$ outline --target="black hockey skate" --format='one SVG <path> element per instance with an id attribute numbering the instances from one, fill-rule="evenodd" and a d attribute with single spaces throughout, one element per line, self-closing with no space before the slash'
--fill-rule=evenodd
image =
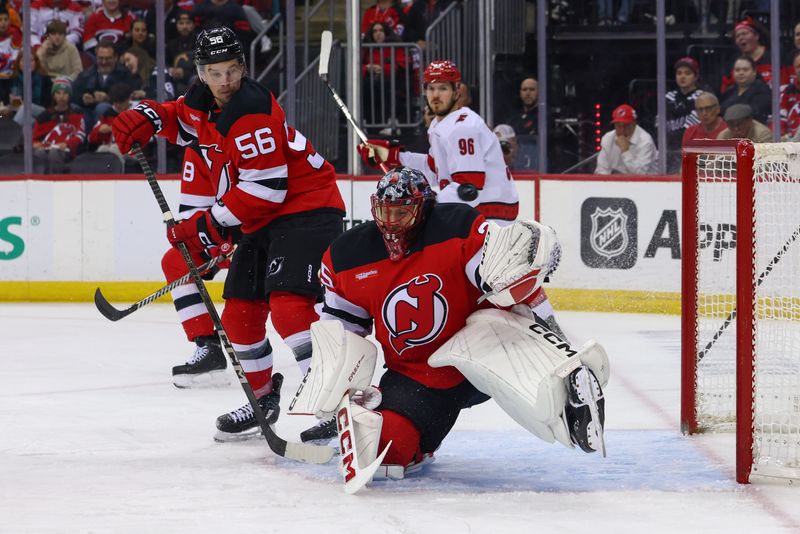
<path id="1" fill-rule="evenodd" d="M 206 387 L 217 387 L 230 384 L 230 377 L 224 371 L 227 365 L 227 358 L 221 346 L 219 337 L 215 334 L 211 336 L 200 336 L 195 339 L 196 347 L 193 354 L 187 363 L 173 367 L 172 372 L 174 385 L 179 388 Z"/>
<path id="2" fill-rule="evenodd" d="M 565 380 L 568 393 L 568 398 L 565 408 L 565 413 L 571 440 L 584 451 L 588 453 L 600 451 L 605 458 L 606 454 L 604 440 L 604 397 L 599 383 L 593 372 L 587 366 L 582 366 L 570 373 Z"/>
<path id="3" fill-rule="evenodd" d="M 250 403 L 243 406 L 226 414 L 219 416 L 216 421 L 217 432 L 214 437 L 215 441 L 221 442 L 240 441 L 261 436 L 261 430 Z M 280 411 L 280 390 L 282 385 L 283 377 L 279 372 L 272 375 L 272 392 L 258 399 L 259 406 L 268 424 L 272 425 L 277 421 Z"/>
<path id="4" fill-rule="evenodd" d="M 314 426 L 300 433 L 300 438 L 303 443 L 310 443 L 318 445 L 327 445 L 330 440 L 336 437 L 338 433 L 334 415 L 329 418 L 322 420 Z"/>

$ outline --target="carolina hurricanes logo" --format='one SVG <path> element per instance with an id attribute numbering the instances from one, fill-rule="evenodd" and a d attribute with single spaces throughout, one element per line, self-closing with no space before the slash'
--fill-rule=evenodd
<path id="1" fill-rule="evenodd" d="M 383 321 L 390 333 L 390 342 L 395 351 L 399 354 L 410 347 L 425 344 L 436 338 L 441 331 L 447 319 L 448 309 L 448 303 L 440 292 L 443 284 L 441 278 L 431 273 L 418 276 L 407 283 L 393 290 L 383 303 L 382 312 Z"/>

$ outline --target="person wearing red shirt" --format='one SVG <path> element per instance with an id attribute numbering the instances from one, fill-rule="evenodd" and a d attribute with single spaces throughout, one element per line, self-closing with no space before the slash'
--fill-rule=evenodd
<path id="1" fill-rule="evenodd" d="M 317 275 L 323 250 L 342 232 L 345 206 L 336 183 L 334 167 L 318 154 L 306 137 L 287 124 L 285 114 L 272 93 L 264 86 L 246 76 L 243 46 L 229 27 L 207 28 L 198 37 L 195 56 L 199 81 L 175 101 L 160 103 L 148 99 L 120 114 L 111 126 L 121 153 L 127 153 L 135 142 L 143 146 L 155 133 L 183 147 L 197 140 L 204 150 L 217 197 L 210 209 L 201 210 L 168 230 L 168 238 L 172 243 L 184 242 L 191 252 L 212 254 L 230 243 L 236 227 L 243 233 L 226 278 L 223 296 L 226 300 L 222 321 L 268 423 L 278 420 L 281 377 L 272 374 L 273 350 L 266 336 L 266 320 L 271 316 L 273 327 L 293 351 L 302 372 L 307 371 L 311 358 L 310 324 L 319 318 L 313 306 L 323 292 Z M 217 418 L 217 439 L 223 441 L 257 434 L 259 429 L 250 403 Z"/>
<path id="2" fill-rule="evenodd" d="M 133 23 L 134 17 L 120 8 L 120 0 L 103 0 L 102 6 L 89 17 L 86 24 L 83 40 L 83 47 L 85 52 L 92 52 L 100 41 L 108 41 L 115 44 L 121 42 Z"/>
<path id="3" fill-rule="evenodd" d="M 46 160 L 48 164 L 48 173 L 62 173 L 65 169 L 65 164 L 74 158 L 86 139 L 84 116 L 81 111 L 70 105 L 71 91 L 71 83 L 68 79 L 57 79 L 52 86 L 52 106 L 36 118 L 32 134 L 33 142 L 34 156 Z"/>
<path id="4" fill-rule="evenodd" d="M 720 107 L 718 99 L 713 93 L 707 92 L 702 92 L 695 100 L 695 109 L 700 122 L 688 127 L 683 134 L 682 145 L 684 147 L 692 143 L 692 141 L 699 139 L 716 139 L 719 134 L 728 127 L 720 115 Z"/>
<path id="5" fill-rule="evenodd" d="M 378 0 L 375 4 L 367 9 L 362 16 L 361 21 L 361 35 L 363 39 L 368 35 L 371 27 L 374 23 L 378 22 L 382 23 L 395 34 L 401 37 L 404 29 L 399 13 L 400 10 L 396 7 L 396 1 L 392 0 Z"/>

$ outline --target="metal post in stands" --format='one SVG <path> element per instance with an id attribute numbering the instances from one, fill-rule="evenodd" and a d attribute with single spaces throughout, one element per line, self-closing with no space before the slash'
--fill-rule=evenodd
<path id="1" fill-rule="evenodd" d="M 665 23 L 665 0 L 657 0 L 656 7 L 657 74 L 657 112 L 658 116 L 657 127 L 658 165 L 658 172 L 662 175 L 666 174 L 667 170 L 667 156 L 668 152 L 666 127 L 667 123 L 666 114 L 666 46 Z"/>
<path id="2" fill-rule="evenodd" d="M 24 174 L 33 174 L 33 162 L 32 131 L 33 125 L 31 105 L 33 101 L 32 96 L 32 73 L 33 67 L 31 43 L 31 17 L 30 0 L 23 0 L 23 103 L 23 152 Z"/>
<path id="3" fill-rule="evenodd" d="M 548 114 L 547 109 L 547 37 L 546 18 L 547 2 L 544 0 L 537 0 L 536 6 L 537 62 L 537 75 L 538 79 L 539 95 L 537 104 L 538 110 L 538 143 L 539 161 L 538 170 L 542 173 L 546 173 L 548 168 L 547 155 L 547 140 L 548 136 L 547 127 Z"/>
<path id="4" fill-rule="evenodd" d="M 296 31 L 295 0 L 288 0 L 286 3 L 286 17 L 285 22 L 287 30 L 286 35 L 287 44 L 286 51 L 286 97 L 284 101 L 284 110 L 288 124 L 295 126 L 296 122 L 295 86 L 296 76 Z"/>
<path id="5" fill-rule="evenodd" d="M 360 28 L 359 24 L 360 16 L 360 0 L 348 0 L 346 7 L 346 24 L 348 37 L 345 70 L 347 74 L 346 87 L 346 103 L 355 123 L 361 124 L 361 94 L 360 43 Z M 348 124 L 348 173 L 355 174 L 361 172 L 360 159 L 357 152 L 356 136 L 352 127 Z"/>
<path id="6" fill-rule="evenodd" d="M 166 100 L 165 82 L 166 84 L 165 67 L 166 62 L 165 55 L 165 21 L 164 0 L 156 0 L 156 29 L 155 33 L 156 45 L 156 76 L 157 84 L 156 97 L 157 101 L 162 102 Z M 167 172 L 166 149 L 166 139 L 157 135 L 157 172 L 163 174 Z"/>
<path id="7" fill-rule="evenodd" d="M 772 129 L 773 141 L 776 142 L 780 141 L 781 134 L 780 119 L 780 69 L 781 65 L 780 58 L 780 4 L 779 0 L 770 0 L 770 46 L 772 81 L 771 101 L 772 119 L 773 128 Z"/>

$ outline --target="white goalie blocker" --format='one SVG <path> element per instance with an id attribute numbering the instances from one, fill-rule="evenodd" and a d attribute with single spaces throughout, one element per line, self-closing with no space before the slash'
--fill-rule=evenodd
<path id="1" fill-rule="evenodd" d="M 378 447 L 382 424 L 382 415 L 369 409 L 380 405 L 380 392 L 370 385 L 377 361 L 377 348 L 372 342 L 344 329 L 343 323 L 337 321 L 321 320 L 311 324 L 312 358 L 310 369 L 301 383 L 289 408 L 289 414 L 312 414 L 322 418 L 335 414 L 341 452 L 339 466 L 345 482 L 345 492 L 353 494 L 371 481 L 387 452 L 391 443 L 378 455 Z"/>
<path id="2" fill-rule="evenodd" d="M 576 350 L 550 330 L 536 322 L 516 314 L 496 309 L 478 310 L 468 317 L 466 326 L 435 352 L 427 362 L 433 367 L 454 366 L 480 391 L 492 397 L 503 410 L 524 428 L 548 443 L 557 441 L 573 449 L 564 411 L 568 396 L 564 378 L 583 364 L 592 370 L 601 386 L 605 386 L 608 381 L 610 370 L 608 358 L 603 348 L 594 341 L 589 341 Z"/>

